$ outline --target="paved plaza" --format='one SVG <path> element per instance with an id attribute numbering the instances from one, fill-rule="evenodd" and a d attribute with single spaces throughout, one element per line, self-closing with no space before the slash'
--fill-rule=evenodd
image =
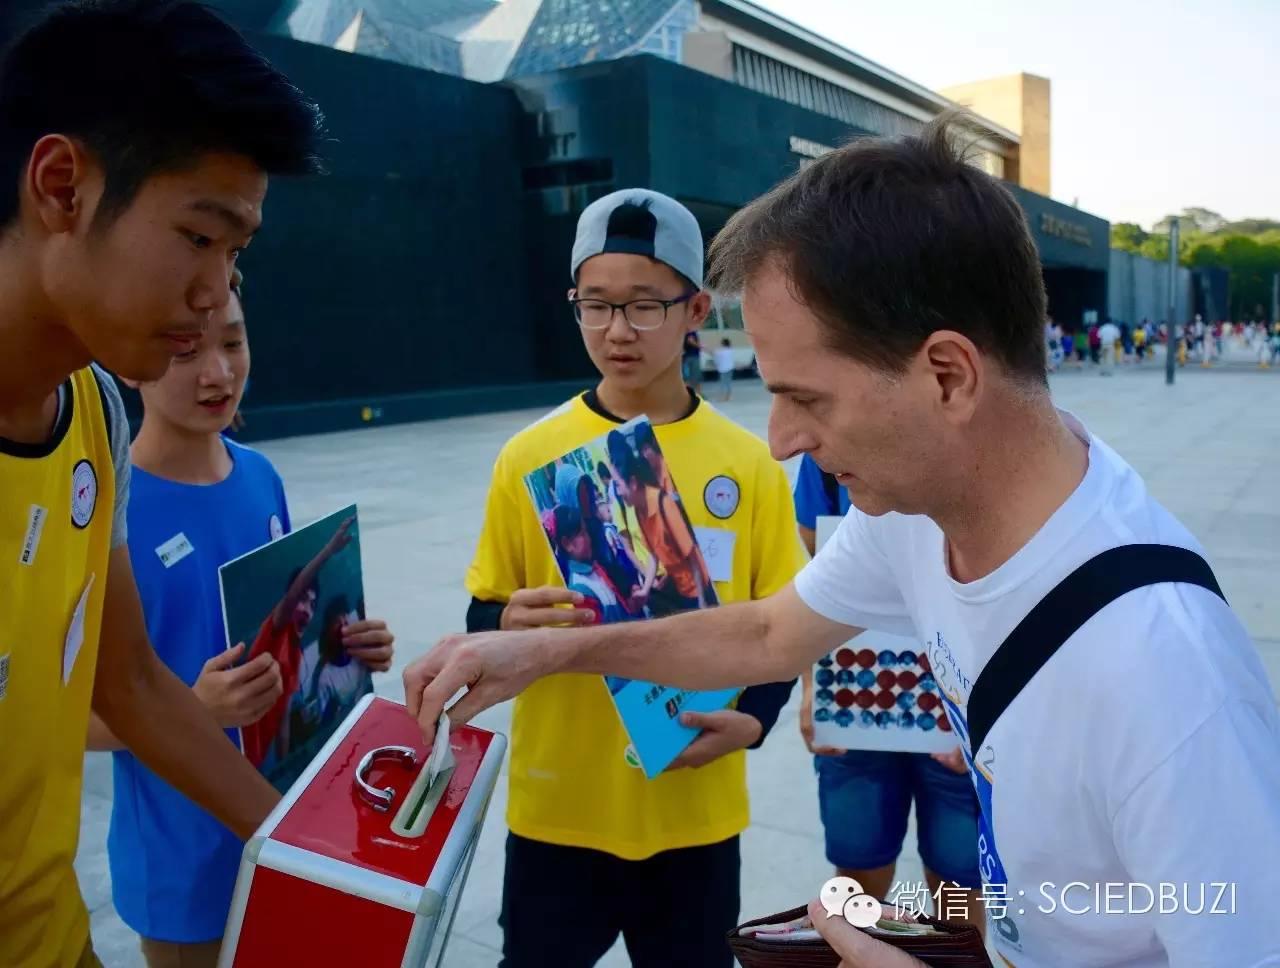
<path id="1" fill-rule="evenodd" d="M 1151 489 L 1206 545 L 1224 591 L 1256 640 L 1274 688 L 1280 687 L 1280 371 L 1246 367 L 1181 370 L 1174 388 L 1164 386 L 1162 365 L 1120 368 L 1112 379 L 1088 369 L 1054 375 L 1051 386 L 1059 405 L 1074 412 L 1145 475 Z M 368 612 L 387 619 L 398 637 L 397 669 L 375 678 L 379 694 L 402 699 L 400 670 L 443 634 L 462 629 L 468 599 L 461 582 L 477 538 L 492 461 L 505 439 L 541 414 L 523 411 L 277 441 L 261 445 L 286 482 L 294 522 L 304 523 L 352 501 L 359 503 Z M 749 755 L 753 823 L 743 838 L 743 918 L 793 907 L 813 896 L 829 873 L 823 853 L 812 764 L 797 731 L 798 689 L 764 748 Z M 82 832 L 77 868 L 92 917 L 95 946 L 107 968 L 141 966 L 136 936 L 120 922 L 111 903 L 105 844 L 111 796 L 110 754 L 89 754 L 86 759 Z M 446 958 L 449 968 L 494 968 L 502 938 L 496 920 L 500 900 L 506 793 L 504 777 L 495 793 Z M 764 434 L 769 400 L 757 381 L 738 383 L 732 402 L 718 406 L 750 430 Z M 898 870 L 905 882 L 923 879 L 912 829 Z M 509 704 L 484 713 L 475 723 L 504 733 L 511 722 Z M 626 966 L 626 954 L 618 944 L 602 964 Z"/>

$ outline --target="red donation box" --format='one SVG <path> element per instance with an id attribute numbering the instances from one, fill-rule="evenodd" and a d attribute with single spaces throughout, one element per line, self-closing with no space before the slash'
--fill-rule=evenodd
<path id="1" fill-rule="evenodd" d="M 420 727 L 401 704 L 368 695 L 361 701 L 245 847 L 222 947 L 219 968 L 282 968 L 293 965 L 375 968 L 423 968 L 442 964 L 444 949 L 506 748 L 504 736 L 466 725 L 449 732 L 451 760 L 430 783 L 426 767 L 431 750 L 423 744 Z"/>

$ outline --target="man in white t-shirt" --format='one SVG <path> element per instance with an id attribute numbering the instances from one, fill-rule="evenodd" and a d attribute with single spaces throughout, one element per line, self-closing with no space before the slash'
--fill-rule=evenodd
<path id="1" fill-rule="evenodd" d="M 1109 317 L 1099 329 L 1099 337 L 1101 342 L 1102 364 L 1100 372 L 1105 376 L 1112 375 L 1114 365 L 1116 361 L 1116 344 L 1121 338 L 1121 331 Z"/>
<path id="2" fill-rule="evenodd" d="M 765 600 L 630 625 L 449 637 L 405 672 L 406 698 L 430 740 L 438 715 L 458 689 L 470 687 L 449 713 L 459 723 L 553 671 L 607 673 L 702 690 L 790 677 L 862 628 L 876 628 L 921 639 L 962 748 L 950 760 L 971 773 L 981 806 L 979 853 L 983 879 L 1002 903 L 990 906 L 993 938 L 1004 964 L 1025 968 L 1119 966 L 1280 966 L 1280 937 L 1271 907 L 1280 891 L 1280 717 L 1261 662 L 1240 621 L 1217 594 L 1184 578 L 1138 588 L 1104 606 L 1075 631 L 1047 628 L 1065 640 L 969 753 L 973 686 L 1004 639 L 1058 582 L 1104 550 L 1146 543 L 1200 552 L 1196 540 L 1150 496 L 1137 472 L 1049 398 L 1043 339 L 1045 296 L 1036 251 L 1018 205 L 1001 184 L 959 158 L 938 121 L 917 138 L 859 140 L 816 161 L 733 218 L 712 247 L 712 285 L 742 296 L 743 315 L 773 401 L 768 435 L 776 458 L 808 453 L 847 489 L 854 506 L 833 538 L 789 588 Z M 850 968 L 905 968 L 922 964 L 811 906 L 819 929 Z"/>

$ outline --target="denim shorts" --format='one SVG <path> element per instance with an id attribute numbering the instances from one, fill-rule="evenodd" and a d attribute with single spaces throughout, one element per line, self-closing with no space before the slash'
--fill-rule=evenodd
<path id="1" fill-rule="evenodd" d="M 912 800 L 916 803 L 918 847 L 923 864 L 945 881 L 975 890 L 981 886 L 977 854 L 979 806 L 969 776 L 957 774 L 925 754 L 870 751 L 851 751 L 835 756 L 814 756 L 819 785 L 819 804 L 828 861 L 836 867 L 851 870 L 873 870 L 896 862 L 905 839 Z"/>

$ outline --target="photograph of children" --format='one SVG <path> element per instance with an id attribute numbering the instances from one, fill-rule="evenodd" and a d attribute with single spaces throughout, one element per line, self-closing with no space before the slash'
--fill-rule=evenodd
<path id="1" fill-rule="evenodd" d="M 240 729 L 242 748 L 246 756 L 280 792 L 287 790 L 362 696 L 372 691 L 371 670 L 343 645 L 344 628 L 365 618 L 357 509 L 352 505 L 221 566 L 219 573 L 228 643 L 246 642 L 245 662 L 267 651 L 276 658 L 284 686 L 281 697 L 260 720 Z"/>
<path id="2" fill-rule="evenodd" d="M 648 419 L 638 418 L 603 437 L 578 448 L 526 476 L 526 485 L 567 586 L 585 597 L 585 606 L 595 612 L 599 622 L 617 622 L 663 616 L 718 604 L 713 581 Z"/>
<path id="3" fill-rule="evenodd" d="M 583 596 L 582 607 L 593 611 L 599 624 L 643 620 L 719 604 L 708 567 L 649 420 L 642 416 L 526 475 L 525 483 L 567 588 Z M 697 734 L 679 724 L 676 718 L 680 710 L 705 711 L 723 708 L 737 692 L 689 693 L 606 675 L 605 681 L 648 775 L 657 775 Z"/>
<path id="4" fill-rule="evenodd" d="M 649 421 L 641 419 L 609 433 L 606 439 L 607 453 L 618 475 L 624 500 L 636 517 L 638 534 L 656 576 L 649 587 L 647 599 L 651 616 L 658 617 L 718 604 L 709 570 Z"/>

